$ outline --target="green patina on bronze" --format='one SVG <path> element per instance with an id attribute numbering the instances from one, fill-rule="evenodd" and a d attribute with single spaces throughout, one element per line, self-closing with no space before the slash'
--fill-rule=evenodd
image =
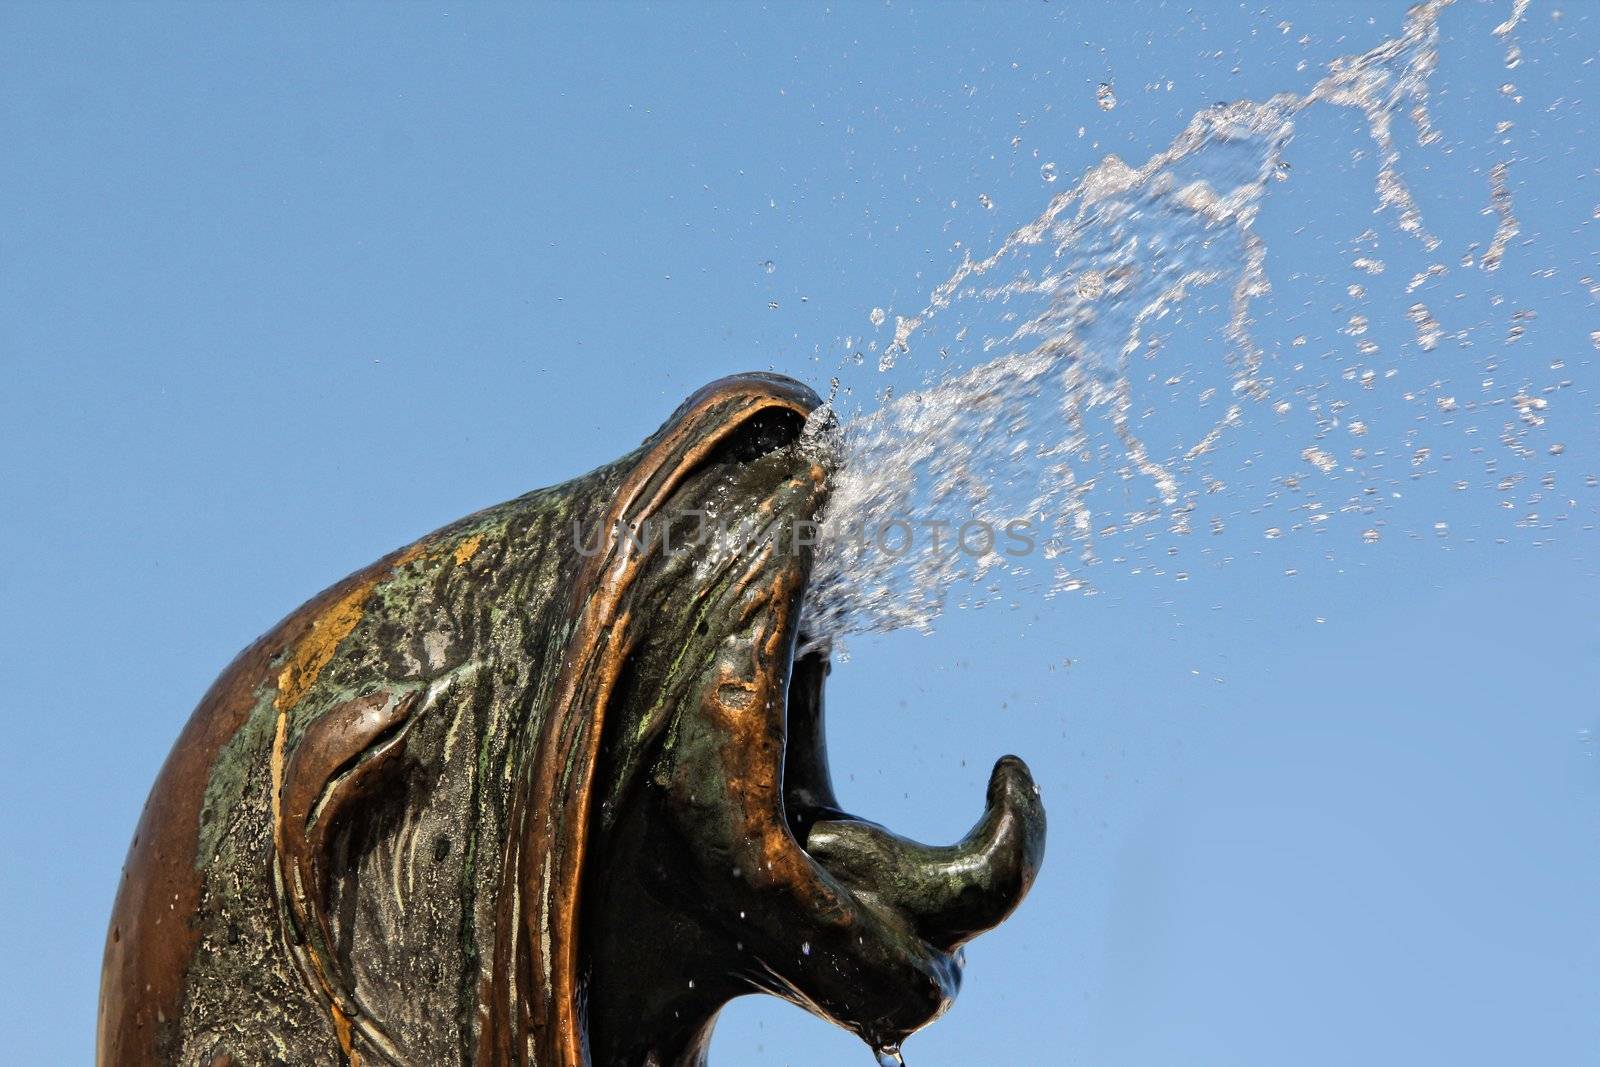
<path id="1" fill-rule="evenodd" d="M 107 938 L 98 1041 L 101 1065 L 373 1064 L 554 1067 L 702 1064 L 716 1012 L 732 997 L 757 990 L 784 996 L 885 1048 L 939 1016 L 956 992 L 959 945 L 1002 919 L 1023 897 L 1043 857 L 1044 813 L 1024 765 L 1009 756 L 995 766 L 986 814 L 963 842 L 943 849 L 918 845 L 838 810 L 821 739 L 824 654 L 797 655 L 800 605 L 812 560 L 806 528 L 824 506 L 833 458 L 800 430 L 818 400 L 798 382 L 747 374 L 702 389 L 637 451 L 582 478 L 496 506 L 423 538 L 320 594 L 239 656 L 201 702 L 155 784 L 131 849 Z M 733 537 L 686 537 L 708 515 Z"/>

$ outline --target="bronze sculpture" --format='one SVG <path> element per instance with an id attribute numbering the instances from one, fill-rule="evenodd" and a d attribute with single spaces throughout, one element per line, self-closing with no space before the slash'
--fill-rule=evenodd
<path id="1" fill-rule="evenodd" d="M 1012 756 L 995 764 L 984 817 L 957 846 L 923 847 L 838 810 L 822 743 L 825 651 L 798 651 L 799 611 L 813 551 L 804 530 L 825 503 L 831 456 L 800 441 L 817 396 L 792 380 L 757 373 L 722 380 L 695 394 L 637 451 L 584 477 L 477 513 L 393 553 L 314 598 L 241 654 L 201 701 L 157 779 L 131 847 L 107 937 L 97 1040 L 100 1067 L 373 1064 L 552 1067 L 702 1065 L 717 1010 L 732 997 L 756 990 L 783 996 L 888 1050 L 945 1010 L 959 982 L 959 945 L 1005 918 L 1027 892 L 1043 854 L 1044 813 L 1026 766 Z M 724 527 L 722 539 L 687 536 L 710 515 Z"/>

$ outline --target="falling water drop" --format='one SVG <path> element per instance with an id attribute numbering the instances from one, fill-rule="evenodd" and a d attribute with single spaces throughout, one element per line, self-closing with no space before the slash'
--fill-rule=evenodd
<path id="1" fill-rule="evenodd" d="M 1055 162 L 1047 162 L 1041 166 L 1040 171 L 1041 178 L 1046 182 L 1055 182 L 1058 176 Z"/>
<path id="2" fill-rule="evenodd" d="M 897 1043 L 874 1048 L 875 1057 L 879 1067 L 904 1067 L 905 1061 Z"/>
<path id="3" fill-rule="evenodd" d="M 1100 82 L 1096 91 L 1096 99 L 1100 110 L 1111 111 L 1118 105 L 1113 86 L 1107 82 Z"/>

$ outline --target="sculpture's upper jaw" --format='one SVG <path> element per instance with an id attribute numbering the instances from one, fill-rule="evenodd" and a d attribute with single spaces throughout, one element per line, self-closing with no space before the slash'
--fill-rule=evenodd
<path id="1" fill-rule="evenodd" d="M 823 735 L 824 652 L 797 656 L 801 607 L 812 564 L 812 543 L 837 459 L 802 429 L 813 404 L 796 403 L 800 387 L 764 377 L 727 380 L 698 394 L 701 399 L 773 390 L 768 406 L 729 401 L 734 423 L 714 419 L 700 428 L 717 439 L 677 480 L 655 514 L 680 537 L 677 551 L 656 550 L 628 601 L 628 615 L 643 623 L 608 713 L 609 794 L 600 803 L 602 826 L 611 826 L 630 792 L 622 785 L 648 765 L 676 839 L 689 845 L 679 861 L 689 884 L 657 887 L 653 896 L 693 902 L 672 923 L 693 923 L 697 942 L 725 944 L 744 982 L 791 1000 L 859 1034 L 876 1047 L 893 1046 L 945 1010 L 959 985 L 958 946 L 1004 919 L 1026 893 L 1043 856 L 1044 812 L 1026 765 L 1012 756 L 998 762 L 991 778 L 986 812 L 963 842 L 940 849 L 917 844 L 840 811 L 829 777 Z M 686 547 L 691 520 L 708 520 L 713 536 Z"/>

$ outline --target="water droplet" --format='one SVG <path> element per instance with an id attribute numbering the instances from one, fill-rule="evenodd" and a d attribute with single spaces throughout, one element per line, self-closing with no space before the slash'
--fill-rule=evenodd
<path id="1" fill-rule="evenodd" d="M 1308 447 L 1302 450 L 1301 458 L 1313 464 L 1320 471 L 1324 473 L 1332 471 L 1337 466 L 1337 460 L 1330 454 L 1320 449 L 1313 447 Z"/>
<path id="2" fill-rule="evenodd" d="M 801 948 L 802 955 L 809 956 L 811 953 L 811 943 L 808 941 L 802 943 Z"/>
<path id="3" fill-rule="evenodd" d="M 1101 110 L 1108 111 L 1112 110 L 1118 105 L 1113 86 L 1106 82 L 1100 82 L 1096 91 L 1096 101 Z"/>
<path id="4" fill-rule="evenodd" d="M 764 272 L 770 275 L 775 272 L 775 264 L 773 260 L 768 259 L 762 265 Z"/>
<path id="5" fill-rule="evenodd" d="M 880 307 L 873 307 L 869 314 L 869 321 L 874 327 L 878 327 L 882 326 L 886 319 L 886 313 L 884 309 Z"/>
<path id="6" fill-rule="evenodd" d="M 994 205 L 992 200 L 987 193 L 980 193 L 978 197 L 981 206 L 987 210 L 992 210 Z"/>
<path id="7" fill-rule="evenodd" d="M 1041 178 L 1048 183 L 1052 183 L 1056 181 L 1058 176 L 1056 164 L 1052 162 L 1047 162 L 1041 166 L 1040 171 Z"/>
<path id="8" fill-rule="evenodd" d="M 905 1063 L 903 1056 L 897 1043 L 874 1048 L 875 1057 L 879 1067 L 904 1067 Z"/>

